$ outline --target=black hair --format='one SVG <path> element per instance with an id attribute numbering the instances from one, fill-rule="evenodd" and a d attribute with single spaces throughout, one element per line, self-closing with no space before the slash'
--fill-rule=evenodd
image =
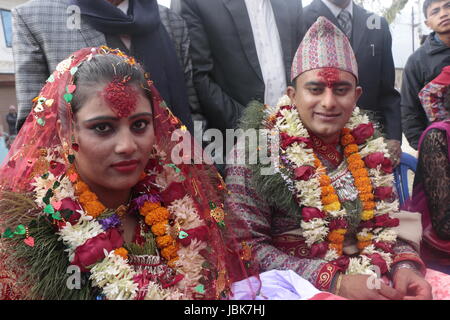
<path id="1" fill-rule="evenodd" d="M 445 0 L 425 0 L 423 6 L 423 11 L 425 18 L 429 18 L 428 17 L 427 11 L 432 4 L 437 2 L 441 2 Z"/>

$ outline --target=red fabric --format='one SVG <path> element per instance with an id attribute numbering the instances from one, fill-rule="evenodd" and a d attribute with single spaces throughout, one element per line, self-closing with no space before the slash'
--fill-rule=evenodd
<path id="1" fill-rule="evenodd" d="M 253 265 L 249 268 L 246 262 L 242 259 L 243 244 L 236 241 L 232 230 L 225 220 L 225 227 L 219 226 L 211 215 L 210 203 L 221 209 L 226 193 L 222 178 L 213 165 L 206 165 L 208 159 L 199 158 L 203 155 L 202 150 L 180 121 L 175 117 L 162 99 L 152 81 L 148 79 L 145 91 L 153 109 L 153 123 L 157 149 L 168 156 L 155 163 L 149 162 L 149 166 L 158 170 L 174 164 L 181 170 L 185 179 L 182 183 L 174 183 L 161 195 L 165 204 L 188 195 L 193 199 L 202 223 L 208 227 L 207 249 L 203 253 L 203 258 L 208 262 L 212 275 L 219 278 L 213 278 L 205 286 L 205 294 L 197 295 L 204 299 L 217 299 L 226 291 L 229 284 L 252 276 L 257 276 L 259 272 L 258 267 Z M 71 164 L 67 153 L 73 151 L 70 147 L 73 130 L 70 120 L 65 130 L 58 132 L 57 125 L 61 113 L 66 114 L 68 119 L 73 119 L 70 105 L 71 91 L 76 90 L 74 79 L 75 70 L 95 55 L 110 54 L 126 57 L 123 53 L 104 47 L 82 49 L 72 54 L 70 58 L 60 64 L 39 93 L 39 98 L 34 100 L 31 112 L 13 144 L 8 155 L 0 169 L 0 184 L 3 189 L 19 192 L 28 192 L 32 190 L 30 183 L 34 178 L 47 172 L 48 168 L 41 163 L 45 160 L 47 150 L 60 148 L 61 156 L 60 162 L 67 167 Z M 74 263 L 80 265 L 85 271 L 87 266 L 95 262 L 104 255 L 103 249 L 112 250 L 123 245 L 123 241 L 115 228 L 110 231 L 90 240 L 76 250 Z M 181 141 L 189 143 L 193 152 L 183 157 L 183 163 L 173 163 L 171 158 L 172 152 Z M 74 203 L 62 203 L 62 207 L 74 208 Z M 249 290 L 256 294 L 258 289 L 249 286 Z M 61 171 L 59 163 L 53 170 Z M 180 140 L 171 140 L 178 135 Z M 141 193 L 147 190 L 135 190 Z M 72 219 L 76 221 L 76 214 Z M 196 162 L 200 165 L 191 165 Z"/>
<path id="2" fill-rule="evenodd" d="M 447 67 L 444 67 L 438 77 L 435 78 L 432 82 L 440 85 L 444 85 L 446 86 L 450 85 L 450 66 L 445 66 Z"/>
<path id="3" fill-rule="evenodd" d="M 92 265 L 105 257 L 104 249 L 109 252 L 118 248 L 122 247 L 123 243 L 123 239 L 119 231 L 115 228 L 111 228 L 106 232 L 102 233 L 95 237 L 90 239 L 84 244 L 78 247 L 75 251 L 75 255 L 74 259 L 71 264 L 79 266 L 82 272 L 86 272 L 89 271 L 87 267 Z"/>

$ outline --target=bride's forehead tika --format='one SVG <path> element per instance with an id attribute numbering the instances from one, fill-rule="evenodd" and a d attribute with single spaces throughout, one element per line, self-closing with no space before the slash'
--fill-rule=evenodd
<path id="1" fill-rule="evenodd" d="M 137 100 L 138 93 L 137 89 L 133 86 L 127 84 L 130 79 L 129 77 L 126 77 L 122 79 L 114 79 L 106 85 L 101 93 L 101 95 L 116 115 L 120 118 L 128 117 L 137 107 Z"/>

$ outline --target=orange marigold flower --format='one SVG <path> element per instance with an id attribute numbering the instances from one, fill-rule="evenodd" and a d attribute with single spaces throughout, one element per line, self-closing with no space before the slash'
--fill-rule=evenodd
<path id="1" fill-rule="evenodd" d="M 359 178 L 355 178 L 355 185 L 358 189 L 359 190 L 371 184 L 370 178 L 368 177 L 363 177 Z"/>
<path id="2" fill-rule="evenodd" d="M 92 192 L 88 191 L 84 191 L 79 197 L 79 201 L 82 203 L 85 203 L 95 201 L 97 200 L 97 196 Z"/>
<path id="3" fill-rule="evenodd" d="M 344 241 L 344 235 L 340 234 L 337 230 L 333 230 L 335 231 L 330 232 L 328 236 L 328 240 L 333 243 L 343 243 Z"/>
<path id="4" fill-rule="evenodd" d="M 359 190 L 360 192 L 366 194 L 370 194 L 368 193 L 372 194 L 373 189 L 372 185 L 367 185 L 365 186 L 360 188 Z"/>
<path id="5" fill-rule="evenodd" d="M 81 181 L 78 181 L 75 185 L 75 190 L 76 194 L 80 194 L 86 191 L 89 191 L 89 188 L 87 184 Z"/>
<path id="6" fill-rule="evenodd" d="M 320 160 L 316 158 L 314 162 L 314 166 L 317 168 L 320 168 L 321 166 L 322 165 Z"/>
<path id="7" fill-rule="evenodd" d="M 377 207 L 376 206 L 375 202 L 371 201 L 367 201 L 369 202 L 364 202 L 363 205 L 363 209 L 366 210 L 373 210 Z"/>
<path id="8" fill-rule="evenodd" d="M 352 131 L 348 128 L 343 128 L 341 131 L 342 135 L 349 135 L 351 132 Z"/>
<path id="9" fill-rule="evenodd" d="M 328 205 L 339 201 L 339 199 L 337 195 L 335 194 L 331 194 L 322 198 L 322 202 L 324 205 Z"/>
<path id="10" fill-rule="evenodd" d="M 359 153 L 355 153 L 349 156 L 348 157 L 348 162 L 350 163 L 356 161 L 362 161 L 362 158 L 360 154 Z"/>
<path id="11" fill-rule="evenodd" d="M 151 225 L 167 220 L 168 220 L 170 214 L 168 210 L 164 207 L 160 207 L 153 210 L 145 216 L 145 220 L 146 224 Z"/>
<path id="12" fill-rule="evenodd" d="M 321 175 L 319 179 L 321 187 L 322 186 L 327 186 L 331 185 L 331 178 L 327 175 Z"/>
<path id="13" fill-rule="evenodd" d="M 365 202 L 368 201 L 372 201 L 374 200 L 374 196 L 373 193 L 360 193 L 359 197 L 361 201 Z"/>
<path id="14" fill-rule="evenodd" d="M 174 245 L 174 239 L 169 235 L 163 235 L 165 236 L 160 236 L 156 237 L 156 241 L 157 245 L 159 248 L 163 248 L 167 247 L 171 245 Z"/>
<path id="15" fill-rule="evenodd" d="M 344 146 L 346 146 L 350 144 L 354 144 L 355 142 L 355 140 L 353 136 L 348 134 L 343 136 L 342 136 L 341 140 L 341 144 Z"/>
<path id="16" fill-rule="evenodd" d="M 99 216 L 100 214 L 104 212 L 106 208 L 101 202 L 97 201 L 89 201 L 91 202 L 84 203 L 83 206 L 87 214 L 95 218 Z"/>
<path id="17" fill-rule="evenodd" d="M 178 249 L 175 245 L 171 245 L 161 250 L 161 255 L 168 261 L 169 261 L 178 257 L 177 253 Z"/>
<path id="18" fill-rule="evenodd" d="M 363 242 L 358 242 L 357 245 L 358 249 L 362 251 L 363 250 L 367 247 L 371 245 L 372 243 L 372 241 L 361 241 Z"/>
<path id="19" fill-rule="evenodd" d="M 176 263 L 179 259 L 179 257 L 175 257 L 177 258 L 174 258 L 169 261 L 168 262 L 168 266 L 171 268 L 175 268 L 177 267 Z"/>
<path id="20" fill-rule="evenodd" d="M 330 185 L 325 185 L 327 186 L 322 186 L 321 191 L 322 189 L 322 196 L 326 196 L 332 194 L 336 193 L 335 192 L 335 191 L 334 187 Z"/>
<path id="21" fill-rule="evenodd" d="M 347 146 L 346 146 L 344 150 L 345 157 L 346 155 L 347 157 L 354 153 L 358 152 L 358 146 L 355 144 L 351 144 Z"/>
<path id="22" fill-rule="evenodd" d="M 366 166 L 362 160 L 357 160 L 355 161 L 349 162 L 348 167 L 349 169 L 352 173 L 357 170 L 362 169 Z"/>
<path id="23" fill-rule="evenodd" d="M 161 206 L 160 202 L 158 202 L 152 203 L 154 202 L 146 201 L 143 206 L 139 209 L 141 215 L 145 216 L 152 211 L 160 207 L 162 207 Z"/>
<path id="24" fill-rule="evenodd" d="M 353 172 L 352 173 L 355 178 L 357 178 L 368 177 L 369 173 L 367 169 L 365 168 L 360 168 L 362 169 L 358 169 Z"/>
<path id="25" fill-rule="evenodd" d="M 122 257 L 122 258 L 126 260 L 127 258 L 128 260 L 128 251 L 124 248 L 122 247 L 114 250 L 114 254 L 115 254 Z"/>
<path id="26" fill-rule="evenodd" d="M 166 234 L 167 230 L 168 220 L 164 220 L 164 221 L 154 224 L 151 228 L 152 233 L 156 236 L 162 236 Z"/>

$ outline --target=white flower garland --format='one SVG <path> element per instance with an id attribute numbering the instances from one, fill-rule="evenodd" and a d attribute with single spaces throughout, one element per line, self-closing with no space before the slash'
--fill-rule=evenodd
<path id="1" fill-rule="evenodd" d="M 266 122 L 271 116 L 277 119 L 273 127 L 281 133 L 285 133 L 292 137 L 297 137 L 309 139 L 309 135 L 300 118 L 296 108 L 281 108 L 291 104 L 289 97 L 283 96 L 275 108 L 266 108 Z M 324 212 L 333 219 L 344 218 L 347 214 L 345 209 L 334 211 L 325 211 L 322 203 L 319 176 L 317 173 L 306 181 L 294 181 L 294 194 L 301 206 L 316 208 Z M 373 274 L 374 268 L 366 254 L 379 253 L 386 262 L 389 268 L 392 261 L 392 255 L 381 250 L 376 250 L 373 244 L 369 249 L 365 248 L 359 257 L 350 259 L 350 263 L 346 274 Z M 303 142 L 294 142 L 281 154 L 295 167 L 301 167 L 306 166 L 315 167 L 314 151 Z M 329 222 L 327 217 L 323 219 L 316 218 L 308 222 L 302 221 L 301 226 L 303 230 L 302 235 L 305 239 L 306 244 L 310 247 L 314 244 L 319 243 L 326 239 L 330 231 L 327 226 Z M 358 146 L 358 151 L 362 158 L 376 152 L 382 152 L 385 157 L 389 157 L 388 150 L 383 138 L 376 138 L 370 137 L 367 142 Z M 394 179 L 393 175 L 383 172 L 380 164 L 377 168 L 368 170 L 373 187 L 392 186 Z M 369 229 L 365 229 L 358 233 L 356 237 L 369 237 L 376 241 L 395 243 L 396 235 L 392 228 L 383 228 L 382 232 L 373 235 Z M 381 201 L 375 201 L 374 217 L 399 211 L 398 200 L 391 203 Z M 363 124 L 369 124 L 369 118 L 361 113 L 357 106 L 345 128 L 352 130 Z M 333 249 L 328 249 L 324 258 L 327 262 L 339 259 L 339 254 Z M 279 112 L 282 117 L 276 117 Z"/>

